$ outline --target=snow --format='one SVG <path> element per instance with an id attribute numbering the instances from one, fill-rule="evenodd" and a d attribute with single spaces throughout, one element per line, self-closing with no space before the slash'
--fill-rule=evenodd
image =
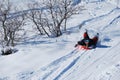
<path id="1" fill-rule="evenodd" d="M 57 38 L 53 38 L 41 37 L 34 35 L 34 32 L 29 32 L 32 33 L 27 35 L 31 37 L 32 38 L 24 43 L 20 44 L 14 47 L 18 49 L 18 52 L 10 55 L 4 56 L 0 55 L 0 80 L 119 80 L 120 76 L 120 8 L 116 8 L 116 5 L 112 4 L 108 2 L 102 2 L 100 3 L 82 3 L 79 5 L 83 5 L 85 9 L 79 14 L 72 17 L 67 24 L 67 28 L 68 32 Z M 84 31 L 84 29 L 88 29 L 88 32 L 91 38 L 98 32 L 100 33 L 100 37 L 98 45 L 96 49 L 89 50 L 87 51 L 74 48 L 74 46 L 81 38 L 82 40 L 82 35 Z M 79 29 L 80 24 L 81 25 L 82 25 L 81 29 Z M 28 30 L 30 26 L 26 26 Z M 16 3 L 18 1 L 14 0 L 15 4 Z"/>

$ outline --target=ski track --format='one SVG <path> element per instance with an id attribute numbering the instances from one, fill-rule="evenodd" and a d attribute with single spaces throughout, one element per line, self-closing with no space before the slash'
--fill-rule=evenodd
<path id="1" fill-rule="evenodd" d="M 74 66 L 75 63 L 77 62 L 77 60 L 86 52 L 86 50 L 85 51 L 82 50 L 83 52 L 80 52 L 81 50 L 77 51 L 77 49 L 75 49 L 75 54 L 74 51 L 70 52 L 75 55 L 71 55 L 71 57 L 67 57 L 67 59 L 62 59 L 66 61 L 62 61 L 62 64 L 58 65 L 56 64 L 56 66 L 54 66 L 54 64 L 52 63 L 53 64 L 51 68 L 53 68 L 53 69 L 56 68 L 55 70 L 52 70 L 51 69 L 49 71 L 51 71 L 51 72 L 45 74 L 44 76 L 42 76 L 42 79 L 39 80 L 46 80 L 47 79 L 47 80 L 58 80 L 64 73 L 67 72 L 71 67 Z M 71 61 L 69 61 L 69 63 L 68 63 L 68 60 L 71 60 Z M 63 66 L 65 62 L 65 67 Z M 52 78 L 54 78 L 54 79 L 51 79 L 51 76 L 52 76 Z M 60 59 L 64 58 L 65 56 L 61 58 Z M 57 60 L 53 62 L 56 62 Z M 59 66 L 56 68 L 56 66 Z M 56 74 L 57 76 L 54 76 Z M 48 74 L 47 76 L 46 74 Z M 47 72 L 48 72 L 48 69 Z M 76 54 L 76 53 L 78 53 Z M 78 52 L 79 52 L 79 53 Z M 59 59 L 58 59 L 59 60 Z M 67 63 L 66 62 L 67 62 Z M 50 64 L 51 65 L 51 64 Z M 67 67 L 66 66 L 67 66 Z M 54 77 L 53 76 L 54 76 Z M 55 78 L 54 77 L 55 77 Z M 50 78 L 50 79 L 49 79 Z"/>
<path id="2" fill-rule="evenodd" d="M 86 56 L 84 53 L 79 56 L 80 58 L 79 57 L 78 64 L 79 64 L 81 60 L 80 59 L 81 58 L 83 58 L 87 56 L 87 57 L 94 53 L 95 51 L 95 49 L 91 50 L 91 51 L 90 55 L 88 50 L 88 52 L 86 52 Z M 76 66 L 78 65 L 76 65 L 75 69 L 74 67 L 73 70 L 69 73 L 68 73 L 66 77 L 62 78 L 62 80 L 64 80 L 67 76 L 71 75 L 74 71 L 78 71 L 77 70 L 81 65 Z M 77 62 L 75 63 L 77 64 Z"/>
<path id="3" fill-rule="evenodd" d="M 68 54 L 54 61 L 47 66 L 42 68 L 41 70 L 43 71 L 48 70 L 48 69 L 54 67 L 52 66 L 57 66 L 58 65 L 64 61 L 71 57 L 78 52 L 76 48 L 75 50 L 74 50 Z"/>
<path id="4" fill-rule="evenodd" d="M 111 25 L 115 20 L 118 19 L 120 15 L 118 12 L 120 11 L 120 8 L 116 8 L 112 10 L 109 13 L 91 19 L 86 20 L 82 22 L 79 26 L 82 26 L 82 27 L 88 25 L 89 23 L 92 23 L 94 22 L 97 23 L 96 21 L 100 21 L 101 19 L 104 19 L 109 16 L 114 14 L 115 16 L 114 18 L 112 17 L 112 20 L 109 20 L 110 22 L 107 23 L 106 26 L 101 26 L 102 28 L 101 27 L 99 31 L 101 31 L 104 30 L 104 28 L 108 27 L 109 25 Z M 118 15 L 115 14 L 117 11 Z M 108 20 L 108 19 L 107 20 Z M 90 26 L 90 25 L 89 26 Z"/>
<path id="5" fill-rule="evenodd" d="M 45 72 L 43 75 L 40 80 L 44 80 L 49 77 L 53 73 L 59 68 L 59 65 L 68 59 L 71 58 L 73 55 L 77 54 L 79 52 L 77 49 L 75 49 L 68 54 L 52 62 L 52 63 L 49 64 L 48 66 L 42 68 L 41 69 L 40 71 Z M 37 74 L 39 73 L 39 70 Z M 45 71 L 46 71 L 46 72 Z"/>
<path id="6" fill-rule="evenodd" d="M 81 57 L 85 54 L 86 50 L 85 51 L 81 53 L 81 55 L 76 57 L 71 63 L 70 61 L 70 64 L 59 73 L 53 80 L 57 80 L 65 73 L 70 69 L 72 68 L 70 67 L 73 67 Z"/>
<path id="7" fill-rule="evenodd" d="M 109 24 L 104 27 L 103 27 L 102 31 L 103 30 L 107 28 L 111 25 L 118 19 L 120 18 L 120 15 L 117 16 L 117 17 L 112 20 Z"/>
<path id="8" fill-rule="evenodd" d="M 73 59 L 73 63 L 72 61 L 65 69 L 63 69 L 62 73 L 61 71 L 59 75 L 55 77 L 56 78 L 52 80 L 57 80 L 66 72 L 73 66 L 74 66 L 74 65 L 78 60 L 80 57 L 79 55 L 74 61 Z"/>
<path id="9" fill-rule="evenodd" d="M 100 19 L 105 17 L 109 15 L 115 11 L 118 10 L 120 10 L 120 8 L 116 8 L 112 10 L 108 13 L 97 17 L 93 18 L 83 21 L 80 25 L 84 26 L 85 24 L 91 21 L 93 21 L 100 20 Z"/>
<path id="10" fill-rule="evenodd" d="M 68 54 L 54 61 L 47 66 L 47 68 L 50 67 L 55 66 L 59 64 L 72 56 L 78 52 L 76 48 L 75 50 L 72 51 Z"/>
<path id="11" fill-rule="evenodd" d="M 51 72 L 46 73 L 42 78 L 41 80 L 44 80 L 53 73 L 58 69 L 58 68 L 58 67 L 51 70 L 49 71 Z"/>
<path id="12" fill-rule="evenodd" d="M 52 74 L 50 74 L 49 76 L 46 76 L 46 79 L 49 80 L 49 79 L 47 79 L 47 78 L 49 78 L 50 76 L 53 76 L 54 74 L 57 74 L 59 77 L 54 78 L 53 80 L 57 80 L 63 74 L 68 70 L 77 62 L 79 54 L 83 54 L 84 53 L 84 51 L 83 52 L 80 52 L 81 50 L 76 51 L 76 53 L 74 53 L 74 55 L 71 55 L 71 57 L 67 57 L 67 59 L 66 59 L 64 62 L 66 63 L 67 62 L 68 63 L 68 60 L 71 60 L 72 59 L 72 61 L 69 61 L 70 64 L 68 64 L 68 66 L 67 66 L 67 63 L 65 67 L 62 64 L 65 64 L 63 62 L 60 65 L 58 65 L 59 67 L 54 72 L 52 72 Z M 62 72 L 59 72 L 59 69 L 62 69 L 60 71 L 62 71 Z M 54 63 L 53 66 L 54 66 Z M 65 61 L 67 61 L 65 62 Z M 77 49 L 76 49 L 77 50 Z M 73 51 L 72 51 L 73 52 Z M 79 53 L 78 52 L 79 52 Z M 77 54 L 76 54 L 77 53 Z M 77 58 L 76 57 L 77 57 Z M 72 59 L 73 58 L 73 59 Z M 56 65 L 57 66 L 57 65 Z M 67 67 L 66 67 L 67 66 Z M 57 72 L 57 73 L 56 72 Z M 58 74 L 59 73 L 59 74 Z M 52 79 L 51 80 L 52 80 Z"/>

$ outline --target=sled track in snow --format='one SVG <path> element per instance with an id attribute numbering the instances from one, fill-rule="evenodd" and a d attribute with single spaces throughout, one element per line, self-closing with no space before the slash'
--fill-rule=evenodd
<path id="1" fill-rule="evenodd" d="M 64 69 L 62 69 L 64 70 L 60 72 L 59 75 L 58 75 L 52 80 L 57 80 L 66 72 L 73 66 L 74 66 L 74 65 L 78 60 L 80 57 L 79 55 L 75 60 L 74 60 Z"/>
<path id="2" fill-rule="evenodd" d="M 107 25 L 101 30 L 103 30 L 107 28 L 111 25 L 118 19 L 120 19 L 120 15 L 115 18 Z"/>
<path id="3" fill-rule="evenodd" d="M 78 54 L 81 54 L 75 57 L 77 58 L 73 59 L 73 61 L 69 63 L 69 65 L 62 70 L 53 80 L 57 80 L 65 73 L 76 64 L 77 61 L 85 54 L 86 50 L 83 52 Z"/>
<path id="4" fill-rule="evenodd" d="M 48 71 L 42 76 L 40 77 L 43 77 L 39 80 L 50 80 L 50 79 L 47 79 L 50 78 L 50 76 L 52 76 L 57 73 L 57 75 L 53 77 L 55 79 L 51 79 L 52 80 L 57 80 L 70 69 L 74 66 L 79 59 L 85 54 L 86 50 L 82 52 L 80 52 L 81 50 L 76 49 L 74 50 L 67 55 L 64 56 L 54 61 L 46 67 L 42 69 L 46 71 Z M 61 66 L 65 63 L 66 63 L 65 66 Z M 60 71 L 58 70 L 61 69 Z M 69 60 L 71 61 L 68 61 Z"/>
<path id="5" fill-rule="evenodd" d="M 77 49 L 76 49 L 72 51 L 68 54 L 64 56 L 59 58 L 51 63 L 47 66 L 41 69 L 43 70 L 47 70 L 49 68 L 57 65 L 69 58 L 75 54 L 78 53 Z"/>
<path id="6" fill-rule="evenodd" d="M 101 19 L 111 14 L 116 11 L 120 10 L 120 8 L 116 8 L 112 10 L 108 13 L 97 17 L 86 20 L 82 22 L 79 26 L 83 25 L 82 26 L 86 25 L 86 23 L 90 23 L 92 20 L 93 22 Z M 81 28 L 82 27 L 80 27 L 80 28 Z"/>
<path id="7" fill-rule="evenodd" d="M 48 77 L 58 69 L 60 64 L 65 61 L 69 58 L 71 58 L 71 57 L 79 52 L 77 49 L 75 49 L 68 54 L 54 61 L 47 66 L 41 69 L 44 71 L 47 71 L 47 73 L 46 73 L 42 76 L 42 80 L 44 80 Z"/>

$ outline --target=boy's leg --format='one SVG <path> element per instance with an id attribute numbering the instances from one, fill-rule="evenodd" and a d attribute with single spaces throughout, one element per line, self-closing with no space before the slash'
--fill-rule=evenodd
<path id="1" fill-rule="evenodd" d="M 79 46 L 80 45 L 85 45 L 84 39 L 80 41 L 78 41 Z"/>
<path id="2" fill-rule="evenodd" d="M 79 45 L 84 45 L 85 43 L 84 42 L 84 38 L 83 40 L 76 42 L 78 43 L 74 46 L 77 47 Z"/>

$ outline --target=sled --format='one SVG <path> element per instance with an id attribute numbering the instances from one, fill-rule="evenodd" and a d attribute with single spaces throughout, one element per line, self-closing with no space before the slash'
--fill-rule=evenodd
<path id="1" fill-rule="evenodd" d="M 89 50 L 93 49 L 93 48 L 80 45 L 77 45 L 76 48 L 82 50 Z"/>

